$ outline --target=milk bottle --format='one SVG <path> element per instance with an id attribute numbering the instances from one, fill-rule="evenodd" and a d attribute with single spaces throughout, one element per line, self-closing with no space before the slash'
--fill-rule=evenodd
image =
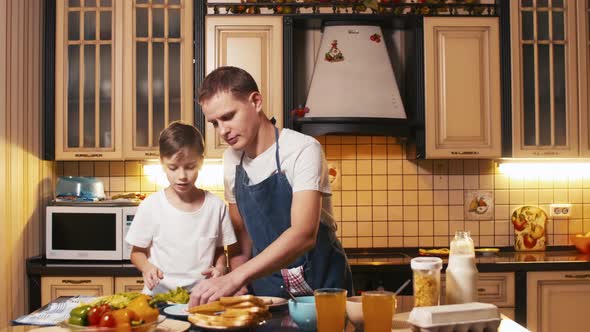
<path id="1" fill-rule="evenodd" d="M 468 231 L 457 231 L 454 238 L 451 243 L 448 265 L 446 271 L 446 304 L 458 304 L 477 301 L 477 292 L 476 284 L 478 272 L 475 262 L 475 254 L 473 241 Z"/>

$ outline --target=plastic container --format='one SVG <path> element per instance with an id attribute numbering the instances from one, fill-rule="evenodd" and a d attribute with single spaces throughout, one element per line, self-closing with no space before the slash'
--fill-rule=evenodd
<path id="1" fill-rule="evenodd" d="M 440 273 L 442 266 L 442 259 L 437 257 L 419 257 L 411 259 L 411 267 L 413 271 L 414 307 L 435 306 L 440 304 L 440 291 L 441 287 L 440 282 Z"/>
<path id="2" fill-rule="evenodd" d="M 411 311 L 408 322 L 411 326 L 412 331 L 419 332 L 473 332 L 496 331 L 501 321 L 500 314 L 496 305 L 485 303 L 474 302 L 454 305 L 445 305 L 430 307 L 423 307 L 415 308 Z"/>
<path id="3" fill-rule="evenodd" d="M 477 301 L 477 289 L 476 285 L 478 273 L 475 261 L 475 253 L 473 241 L 468 231 L 457 231 L 454 238 L 451 242 L 448 264 L 446 271 L 446 304 L 459 304 Z"/>
<path id="4" fill-rule="evenodd" d="M 66 198 L 70 200 L 92 201 L 105 199 L 104 185 L 102 181 L 94 177 L 76 177 L 69 176 L 65 177 L 59 177 L 57 181 L 56 190 L 56 198 Z"/>

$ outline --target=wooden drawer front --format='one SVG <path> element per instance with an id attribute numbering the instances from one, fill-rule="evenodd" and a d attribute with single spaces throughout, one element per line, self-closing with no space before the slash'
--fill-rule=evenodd
<path id="1" fill-rule="evenodd" d="M 126 292 L 140 292 L 143 290 L 144 284 L 143 278 L 139 277 L 115 277 L 115 293 Z"/>
<path id="2" fill-rule="evenodd" d="M 478 298 L 479 301 L 488 303 L 492 303 L 500 307 L 514 307 L 515 303 L 514 295 L 515 291 L 514 280 L 514 273 L 480 273 L 477 284 Z"/>
<path id="3" fill-rule="evenodd" d="M 113 294 L 113 277 L 72 277 L 66 276 L 64 277 L 41 277 L 41 284 L 42 289 L 41 294 L 41 304 L 44 305 L 61 296 L 73 296 L 77 295 L 98 296 Z"/>

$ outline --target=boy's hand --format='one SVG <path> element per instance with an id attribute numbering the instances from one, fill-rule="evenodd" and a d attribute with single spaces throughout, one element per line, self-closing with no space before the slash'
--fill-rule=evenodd
<path id="1" fill-rule="evenodd" d="M 207 278 L 206 279 L 212 278 L 216 278 L 221 276 L 225 274 L 226 273 L 225 269 L 222 269 L 212 266 L 210 267 L 201 273 L 203 275 Z"/>
<path id="2" fill-rule="evenodd" d="M 142 272 L 143 279 L 145 284 L 148 288 L 150 291 L 154 288 L 159 284 L 159 280 L 164 278 L 163 277 L 163 272 L 155 266 L 153 264 L 149 264 Z"/>

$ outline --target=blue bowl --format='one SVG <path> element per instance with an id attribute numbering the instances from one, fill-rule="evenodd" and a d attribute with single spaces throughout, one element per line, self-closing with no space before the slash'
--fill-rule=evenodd
<path id="1" fill-rule="evenodd" d="M 305 296 L 301 297 L 296 297 L 297 303 L 291 299 L 288 301 L 289 313 L 293 321 L 297 324 L 300 329 L 307 331 L 313 331 L 317 329 L 316 313 L 315 300 L 314 296 Z"/>

